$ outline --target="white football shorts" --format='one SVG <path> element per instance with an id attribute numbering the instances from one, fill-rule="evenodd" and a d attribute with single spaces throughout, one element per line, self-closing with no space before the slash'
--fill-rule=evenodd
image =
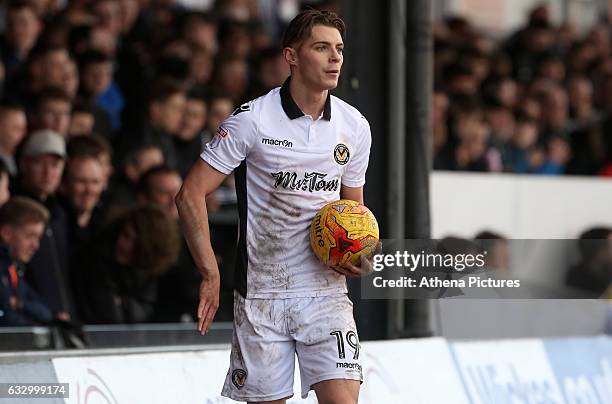
<path id="1" fill-rule="evenodd" d="M 234 326 L 230 365 L 222 392 L 223 396 L 239 401 L 270 401 L 292 396 L 295 364 L 295 355 L 297 354 L 301 378 L 301 397 L 306 397 L 314 384 L 324 380 L 337 379 L 363 380 L 360 359 L 360 346 L 353 316 L 353 305 L 346 294 L 318 297 L 307 297 L 276 299 L 246 299 L 235 292 L 234 303 Z"/>

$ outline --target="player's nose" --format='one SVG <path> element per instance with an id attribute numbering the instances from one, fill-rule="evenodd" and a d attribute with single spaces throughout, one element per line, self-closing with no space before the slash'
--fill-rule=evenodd
<path id="1" fill-rule="evenodd" d="M 330 60 L 332 62 L 338 62 L 341 60 L 342 56 L 338 51 L 337 49 L 333 49 L 332 52 Z"/>

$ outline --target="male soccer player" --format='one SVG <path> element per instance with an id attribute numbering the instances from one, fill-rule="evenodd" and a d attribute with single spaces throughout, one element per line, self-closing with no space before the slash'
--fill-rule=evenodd
<path id="1" fill-rule="evenodd" d="M 308 10 L 301 13 L 289 24 L 283 39 L 283 55 L 291 70 L 291 75 L 280 88 L 241 106 L 219 126 L 215 136 L 206 146 L 199 161 L 193 167 L 176 199 L 184 233 L 196 264 L 203 277 L 198 312 L 200 333 L 207 333 L 217 309 L 219 297 L 219 274 L 209 235 L 205 196 L 210 193 L 235 169 L 240 219 L 234 307 L 234 331 L 230 364 L 222 394 L 235 400 L 253 402 L 282 403 L 292 395 L 295 353 L 299 360 L 303 397 L 313 388 L 321 403 L 356 403 L 362 378 L 358 339 L 350 301 L 347 296 L 345 276 L 358 276 L 369 271 L 365 265 L 327 268 L 317 260 L 309 245 L 309 226 L 316 212 L 327 203 L 342 198 L 363 202 L 363 191 L 371 141 L 369 123 L 357 110 L 329 93 L 337 84 L 343 61 L 344 22 L 331 12 Z"/>

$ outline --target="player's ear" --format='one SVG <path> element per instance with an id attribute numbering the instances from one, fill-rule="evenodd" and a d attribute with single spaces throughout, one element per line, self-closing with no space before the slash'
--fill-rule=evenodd
<path id="1" fill-rule="evenodd" d="M 290 65 L 288 66 L 293 66 L 297 65 L 297 53 L 295 49 L 289 47 L 285 47 L 284 49 L 283 47 L 283 54 L 285 61 Z"/>

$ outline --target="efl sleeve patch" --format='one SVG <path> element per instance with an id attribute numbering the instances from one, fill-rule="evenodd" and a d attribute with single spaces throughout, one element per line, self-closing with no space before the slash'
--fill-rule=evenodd
<path id="1" fill-rule="evenodd" d="M 227 172 L 232 170 L 240 164 L 246 157 L 254 142 L 257 132 L 256 124 L 253 118 L 252 114 L 243 114 L 237 116 L 234 114 L 221 123 L 217 129 L 215 135 L 204 147 L 201 156 L 205 161 L 218 163 L 222 170 L 213 165 L 217 169 L 222 172 Z"/>

